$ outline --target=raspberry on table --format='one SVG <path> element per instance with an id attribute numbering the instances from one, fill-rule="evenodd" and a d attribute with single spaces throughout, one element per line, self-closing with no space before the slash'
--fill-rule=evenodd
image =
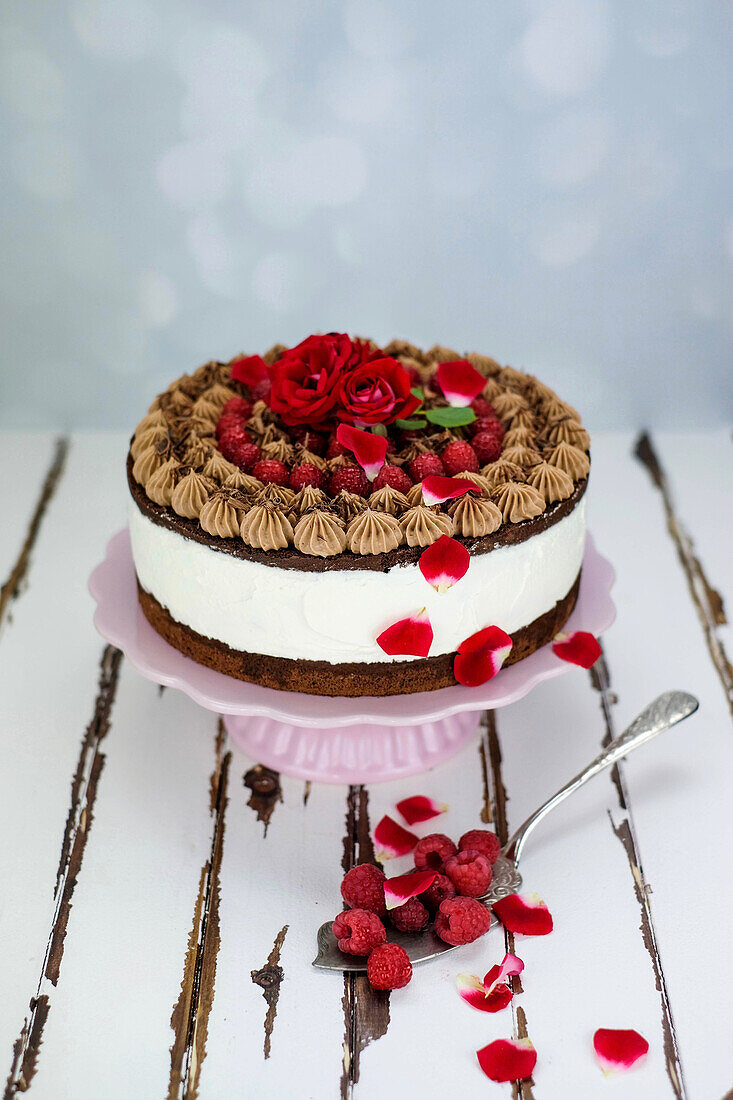
<path id="1" fill-rule="evenodd" d="M 458 849 L 452 840 L 444 834 L 435 833 L 426 836 L 419 840 L 414 849 L 413 854 L 414 863 L 417 870 L 432 870 L 443 872 L 446 861 L 456 854 Z"/>
<path id="2" fill-rule="evenodd" d="M 489 910 L 473 898 L 465 897 L 456 897 L 442 901 L 435 919 L 435 930 L 437 935 L 447 943 L 456 946 L 472 942 L 486 933 L 489 929 L 491 922 Z"/>
<path id="3" fill-rule="evenodd" d="M 399 492 L 403 493 L 407 493 L 412 486 L 412 480 L 408 475 L 401 467 L 389 464 L 385 464 L 379 472 L 373 484 L 373 489 L 377 490 L 387 485 Z"/>
<path id="4" fill-rule="evenodd" d="M 289 472 L 287 466 L 282 462 L 276 459 L 262 459 L 255 464 L 252 470 L 252 474 L 261 481 L 265 483 L 274 483 L 284 486 L 288 485 L 289 477 Z"/>
<path id="5" fill-rule="evenodd" d="M 417 456 L 408 463 L 408 471 L 414 482 L 421 482 L 425 477 L 444 474 L 444 467 L 440 457 L 436 454 L 430 453 L 424 453 Z"/>
<path id="6" fill-rule="evenodd" d="M 456 896 L 456 889 L 452 881 L 447 875 L 439 873 L 430 887 L 420 896 L 420 900 L 433 911 L 438 909 L 442 901 Z"/>
<path id="7" fill-rule="evenodd" d="M 492 878 L 492 865 L 486 856 L 475 850 L 464 850 L 447 860 L 445 867 L 445 873 L 452 881 L 459 895 L 474 898 L 481 897 L 488 891 Z"/>
<path id="8" fill-rule="evenodd" d="M 341 894 L 345 903 L 352 908 L 359 908 L 368 910 L 378 915 L 385 914 L 386 906 L 384 891 L 385 875 L 379 868 L 371 864 L 360 864 L 348 871 L 341 884 Z"/>
<path id="9" fill-rule="evenodd" d="M 471 444 L 463 440 L 452 440 L 441 453 L 441 459 L 446 474 L 453 476 L 462 472 L 479 472 L 479 462 L 475 451 Z"/>
<path id="10" fill-rule="evenodd" d="M 409 932 L 415 932 L 420 931 L 426 927 L 430 918 L 430 914 L 422 901 L 415 897 L 410 899 L 402 905 L 397 907 L 390 911 L 390 920 L 394 927 L 400 931 Z"/>
<path id="11" fill-rule="evenodd" d="M 496 834 L 489 830 L 473 829 L 463 834 L 458 843 L 459 851 L 474 850 L 486 856 L 491 864 L 495 863 L 501 851 L 501 844 Z"/>
<path id="12" fill-rule="evenodd" d="M 412 966 L 408 956 L 404 949 L 395 943 L 386 943 L 375 948 L 369 956 L 367 963 L 367 977 L 373 988 L 381 990 L 391 990 L 401 988 L 408 984 L 412 976 Z"/>
<path id="13" fill-rule="evenodd" d="M 329 489 L 332 496 L 343 490 L 363 496 L 368 496 L 370 491 L 370 484 L 364 471 L 361 467 L 354 465 L 338 467 L 332 474 L 329 485 Z"/>
<path id="14" fill-rule="evenodd" d="M 504 432 L 503 428 L 497 420 L 498 429 L 486 428 L 472 437 L 472 444 L 478 460 L 481 466 L 496 461 L 501 455 Z"/>
<path id="15" fill-rule="evenodd" d="M 289 486 L 297 491 L 307 485 L 313 486 L 322 489 L 326 487 L 326 477 L 323 471 L 312 463 L 302 463 L 291 470 L 289 481 Z"/>
<path id="16" fill-rule="evenodd" d="M 386 931 L 379 917 L 374 913 L 364 909 L 355 908 L 341 913 L 335 918 L 332 928 L 340 950 L 346 953 L 363 956 L 368 955 L 376 947 L 386 942 Z"/>

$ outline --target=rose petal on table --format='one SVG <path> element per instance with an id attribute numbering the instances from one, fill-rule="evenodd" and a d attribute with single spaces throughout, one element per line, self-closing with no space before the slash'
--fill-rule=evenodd
<path id="1" fill-rule="evenodd" d="M 471 490 L 480 491 L 479 487 L 467 478 L 448 477 L 441 475 L 429 475 L 422 480 L 422 497 L 425 504 L 429 506 L 443 503 L 447 500 L 456 498 Z"/>
<path id="2" fill-rule="evenodd" d="M 419 613 L 399 621 L 386 628 L 376 639 L 377 643 L 383 651 L 389 655 L 411 655 L 421 657 L 427 657 L 433 638 L 433 631 L 424 607 Z"/>
<path id="3" fill-rule="evenodd" d="M 359 429 L 346 424 L 339 424 L 336 433 L 336 440 L 343 446 L 352 451 L 357 461 L 364 471 L 368 479 L 372 481 L 376 478 L 384 463 L 387 451 L 388 441 L 386 437 L 381 435 Z"/>
<path id="4" fill-rule="evenodd" d="M 470 566 L 470 553 L 461 543 L 447 535 L 443 535 L 422 552 L 418 564 L 423 577 L 440 594 L 444 593 L 465 575 Z"/>
<path id="5" fill-rule="evenodd" d="M 487 992 L 485 985 L 476 975 L 468 974 L 459 974 L 456 979 L 456 986 L 459 994 L 466 1003 L 477 1010 L 489 1013 L 494 1013 L 503 1009 L 510 1003 L 513 997 L 513 991 L 506 982 L 501 982 L 493 987 L 491 991 Z"/>
<path id="6" fill-rule="evenodd" d="M 396 808 L 408 825 L 424 822 L 432 819 L 437 816 L 448 811 L 450 807 L 425 796 L 418 795 L 402 800 L 396 804 Z"/>
<path id="7" fill-rule="evenodd" d="M 259 356 L 241 356 L 231 361 L 231 378 L 249 387 L 254 386 L 268 378 L 269 374 L 267 363 Z"/>
<path id="8" fill-rule="evenodd" d="M 611 1029 L 601 1028 L 596 1030 L 593 1037 L 593 1044 L 596 1055 L 603 1072 L 607 1074 L 630 1069 L 640 1061 L 648 1052 L 649 1044 L 638 1032 L 632 1029 Z"/>
<path id="9" fill-rule="evenodd" d="M 570 634 L 560 633 L 555 636 L 552 647 L 555 654 L 562 659 L 586 669 L 591 668 L 599 658 L 602 652 L 599 642 L 590 632 L 576 631 Z"/>
<path id="10" fill-rule="evenodd" d="M 505 980 L 506 978 L 519 975 L 524 970 L 524 962 L 515 955 L 510 953 L 506 953 L 501 963 L 491 968 L 484 978 L 484 985 L 487 995 L 491 993 L 494 987 Z"/>
<path id="11" fill-rule="evenodd" d="M 553 918 L 545 903 L 535 895 L 531 898 L 522 896 L 518 894 L 511 894 L 493 904 L 492 909 L 507 931 L 528 935 L 536 936 L 549 934 L 553 929 Z"/>
<path id="12" fill-rule="evenodd" d="M 438 874 L 434 871 L 419 871 L 385 880 L 385 892 L 386 908 L 390 910 L 402 905 L 411 898 L 419 895 L 430 887 Z"/>
<path id="13" fill-rule="evenodd" d="M 454 660 L 454 674 L 457 681 L 465 686 L 478 686 L 493 678 L 501 668 L 512 648 L 512 638 L 498 626 L 489 626 L 477 632 L 466 639 L 458 646 L 457 654 Z"/>
<path id="14" fill-rule="evenodd" d="M 480 1067 L 488 1078 L 496 1082 L 506 1082 L 525 1079 L 531 1076 L 535 1068 L 537 1057 L 535 1049 L 529 1039 L 512 1040 L 499 1038 L 476 1052 Z"/>
<path id="15" fill-rule="evenodd" d="M 386 814 L 375 828 L 374 837 L 377 859 L 381 862 L 388 859 L 395 858 L 405 855 L 412 851 L 419 838 L 404 828 Z"/>
<path id="16" fill-rule="evenodd" d="M 487 380 L 466 360 L 454 360 L 441 363 L 437 367 L 435 377 L 446 399 L 451 406 L 458 407 L 466 407 L 470 405 L 472 400 L 482 392 Z"/>

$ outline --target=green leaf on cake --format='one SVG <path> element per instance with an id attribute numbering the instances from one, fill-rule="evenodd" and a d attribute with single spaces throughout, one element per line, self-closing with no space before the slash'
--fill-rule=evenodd
<path id="1" fill-rule="evenodd" d="M 396 427 L 402 430 L 416 430 L 421 429 L 427 426 L 427 421 L 421 417 L 420 418 L 400 419 L 396 419 L 394 423 Z"/>
<path id="2" fill-rule="evenodd" d="M 476 418 L 475 412 L 470 407 L 438 407 L 432 409 L 426 410 L 424 414 L 428 421 L 441 427 L 450 428 L 464 426 L 473 422 Z"/>

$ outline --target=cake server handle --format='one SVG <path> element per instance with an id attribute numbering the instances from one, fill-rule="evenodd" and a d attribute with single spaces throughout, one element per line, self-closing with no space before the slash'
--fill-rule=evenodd
<path id="1" fill-rule="evenodd" d="M 608 744 L 600 754 L 584 769 L 538 808 L 514 833 L 501 853 L 515 863 L 519 861 L 526 840 L 535 827 L 552 809 L 589 780 L 624 757 L 633 750 L 694 713 L 699 708 L 699 701 L 689 693 L 678 691 L 670 691 L 662 694 L 645 708 L 624 732 Z"/>

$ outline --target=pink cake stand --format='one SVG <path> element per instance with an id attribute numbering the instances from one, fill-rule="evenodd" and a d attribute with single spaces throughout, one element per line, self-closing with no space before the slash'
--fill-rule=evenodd
<path id="1" fill-rule="evenodd" d="M 93 620 L 100 635 L 117 647 L 141 674 L 154 682 L 182 690 L 200 705 L 223 716 L 229 735 L 249 757 L 287 775 L 324 782 L 372 783 L 423 772 L 456 754 L 478 731 L 477 713 L 515 702 L 540 683 L 574 668 L 557 657 L 549 644 L 517 664 L 504 669 L 492 680 L 477 689 L 456 686 L 425 693 L 392 697 L 332 698 L 279 691 L 246 683 L 206 668 L 181 654 L 161 638 L 144 617 L 137 599 L 136 580 L 128 532 L 122 529 L 109 542 L 105 559 L 90 576 L 89 589 L 98 606 Z M 566 630 L 582 629 L 600 635 L 616 618 L 610 594 L 615 572 L 609 562 L 598 553 L 588 535 L 578 600 Z"/>

